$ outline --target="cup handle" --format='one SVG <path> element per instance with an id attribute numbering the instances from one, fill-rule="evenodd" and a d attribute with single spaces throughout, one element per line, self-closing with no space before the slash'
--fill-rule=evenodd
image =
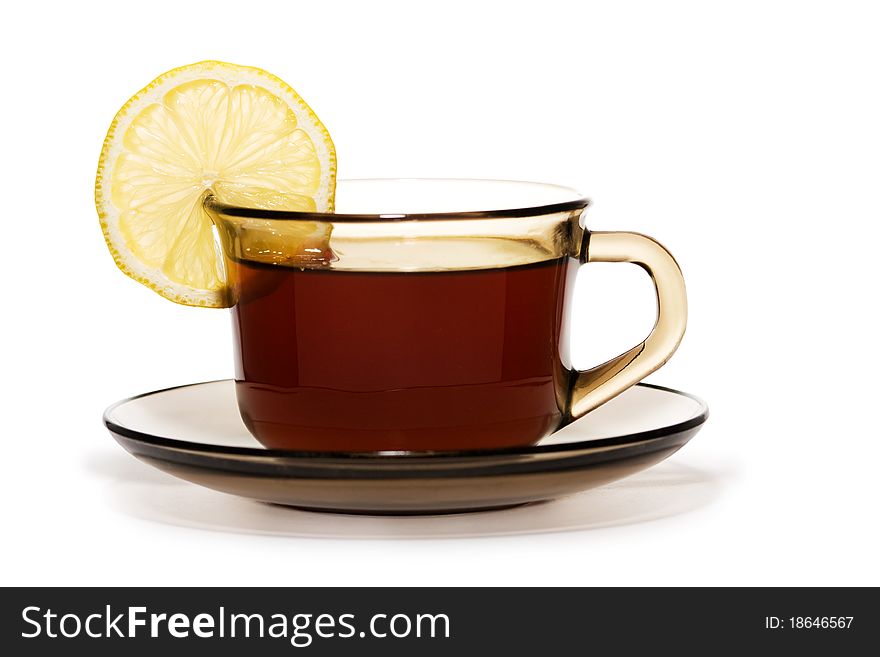
<path id="1" fill-rule="evenodd" d="M 632 386 L 662 366 L 676 350 L 685 332 L 687 313 L 687 303 L 685 285 L 679 266 L 672 255 L 658 242 L 645 235 L 629 232 L 587 232 L 585 236 L 585 262 L 627 262 L 639 265 L 651 276 L 657 295 L 657 320 L 649 336 L 635 347 L 601 365 L 574 373 L 570 399 L 570 414 L 572 420 L 579 418 Z"/>

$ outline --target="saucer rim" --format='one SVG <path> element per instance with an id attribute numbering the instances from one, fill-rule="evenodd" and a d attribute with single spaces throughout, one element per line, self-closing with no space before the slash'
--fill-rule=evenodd
<path id="1" fill-rule="evenodd" d="M 221 455 L 283 459 L 305 460 L 382 462 L 401 461 L 441 462 L 474 457 L 547 456 L 555 454 L 569 455 L 573 452 L 587 449 L 591 451 L 642 443 L 649 443 L 701 427 L 709 417 L 708 403 L 696 395 L 672 388 L 655 384 L 640 382 L 633 386 L 658 390 L 689 398 L 699 404 L 699 412 L 687 420 L 649 430 L 604 438 L 554 444 L 484 449 L 431 451 L 425 450 L 409 450 L 346 452 L 291 450 L 273 449 L 261 447 L 240 447 L 219 445 L 212 443 L 200 443 L 154 435 L 121 425 L 111 419 L 110 415 L 117 407 L 141 398 L 190 387 L 226 382 L 234 383 L 234 379 L 218 379 L 158 389 L 122 399 L 105 408 L 102 416 L 103 424 L 112 434 L 149 445 L 216 456 Z"/>

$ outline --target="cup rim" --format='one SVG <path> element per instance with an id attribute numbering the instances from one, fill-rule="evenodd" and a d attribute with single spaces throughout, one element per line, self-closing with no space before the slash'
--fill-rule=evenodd
<path id="1" fill-rule="evenodd" d="M 572 188 L 556 184 L 519 180 L 468 178 L 426 178 L 368 178 L 340 179 L 339 183 L 383 182 L 387 183 L 404 182 L 453 183 L 457 182 L 502 183 L 551 188 L 572 198 L 557 202 L 534 205 L 515 205 L 507 208 L 467 211 L 452 211 L 389 213 L 346 213 L 308 212 L 264 209 L 239 206 L 223 203 L 210 193 L 205 196 L 204 205 L 210 211 L 230 217 L 276 220 L 280 221 L 345 222 L 382 222 L 493 219 L 533 217 L 586 209 L 591 201 Z"/>

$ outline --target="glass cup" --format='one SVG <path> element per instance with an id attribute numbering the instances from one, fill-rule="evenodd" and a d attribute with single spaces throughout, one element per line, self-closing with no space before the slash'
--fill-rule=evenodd
<path id="1" fill-rule="evenodd" d="M 296 212 L 298 200 L 287 197 L 259 207 L 236 207 L 210 196 L 205 202 L 219 233 L 228 278 L 234 330 L 237 402 L 245 425 L 268 448 L 316 451 L 369 451 L 486 449 L 531 444 L 604 403 L 660 367 L 675 351 L 684 333 L 687 313 L 684 281 L 672 255 L 653 239 L 633 232 L 588 232 L 580 219 L 589 202 L 574 190 L 547 184 L 491 180 L 393 179 L 339 181 L 335 213 Z M 632 262 L 644 268 L 654 281 L 658 302 L 656 323 L 648 338 L 625 353 L 589 370 L 573 370 L 569 356 L 569 312 L 576 269 L 585 262 Z"/>

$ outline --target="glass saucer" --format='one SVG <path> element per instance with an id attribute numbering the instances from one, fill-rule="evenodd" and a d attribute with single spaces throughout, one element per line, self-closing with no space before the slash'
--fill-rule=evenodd
<path id="1" fill-rule="evenodd" d="M 174 476 L 216 490 L 261 501 L 320 511 L 378 514 L 430 514 L 493 509 L 552 499 L 606 484 L 649 467 L 673 454 L 698 432 L 708 417 L 708 406 L 699 398 L 676 390 L 642 383 L 532 446 L 482 451 L 327 453 L 269 450 L 260 445 L 247 431 L 238 413 L 233 380 L 223 380 L 160 390 L 117 402 L 104 412 L 104 423 L 118 442 L 132 455 Z"/>

